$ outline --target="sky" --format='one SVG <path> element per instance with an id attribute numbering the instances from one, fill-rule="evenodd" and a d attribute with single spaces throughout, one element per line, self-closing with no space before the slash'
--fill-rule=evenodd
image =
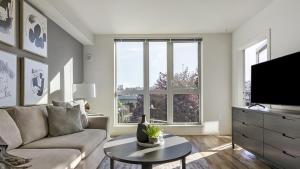
<path id="1" fill-rule="evenodd" d="M 143 55 L 143 42 L 117 42 L 116 45 L 117 71 L 117 86 L 121 85 L 125 88 L 143 87 L 143 76 L 144 72 Z M 173 61 L 174 69 L 174 73 L 178 73 L 183 71 L 187 66 L 190 72 L 195 72 L 197 68 L 198 58 L 198 43 L 177 43 L 173 42 L 173 52 L 174 56 Z M 159 72 L 167 73 L 167 42 L 149 42 L 149 79 L 150 86 L 154 85 L 159 76 Z"/>

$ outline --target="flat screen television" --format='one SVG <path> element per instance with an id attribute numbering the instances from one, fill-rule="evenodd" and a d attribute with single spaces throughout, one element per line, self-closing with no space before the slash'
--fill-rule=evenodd
<path id="1" fill-rule="evenodd" d="M 285 56 L 252 66 L 251 71 L 251 102 L 254 104 L 264 104 L 285 105 L 289 105 L 300 106 L 300 52 L 296 53 Z"/>

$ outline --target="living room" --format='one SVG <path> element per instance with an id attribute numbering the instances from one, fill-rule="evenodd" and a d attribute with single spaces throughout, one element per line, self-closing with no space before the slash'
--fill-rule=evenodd
<path id="1" fill-rule="evenodd" d="M 37 169 L 72 169 L 141 168 L 145 169 L 202 168 L 241 168 L 266 169 L 273 168 L 296 169 L 300 164 L 300 140 L 300 109 L 298 81 L 294 76 L 299 75 L 300 41 L 298 34 L 300 13 L 298 9 L 300 2 L 296 0 L 227 0 L 223 1 L 193 0 L 182 1 L 178 0 L 151 1 L 129 0 L 118 1 L 100 0 L 81 1 L 77 0 L 1 0 L 0 5 L 0 69 L 0 169 L 28 168 Z"/>

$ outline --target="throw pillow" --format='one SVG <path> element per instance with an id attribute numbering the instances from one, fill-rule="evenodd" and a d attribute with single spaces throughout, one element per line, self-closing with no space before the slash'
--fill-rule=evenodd
<path id="1" fill-rule="evenodd" d="M 83 131 L 83 129 L 81 121 L 81 114 L 79 106 L 75 106 L 71 108 L 62 107 L 56 106 L 47 106 L 48 115 L 49 131 L 49 135 L 52 136 L 58 136 L 70 134 L 78 132 Z"/>
<path id="2" fill-rule="evenodd" d="M 75 101 L 68 102 L 58 101 L 52 101 L 53 105 L 55 106 L 59 106 L 67 108 L 72 108 L 74 106 L 80 105 L 78 106 L 80 106 L 81 116 L 81 120 L 83 128 L 88 128 L 88 119 L 87 114 L 85 110 L 85 105 L 83 100 L 79 100 Z"/>
<path id="3" fill-rule="evenodd" d="M 72 102 L 68 102 L 58 101 L 54 101 L 53 99 L 52 103 L 54 106 L 58 106 L 62 107 L 71 108 L 75 105 L 72 104 Z"/>
<path id="4" fill-rule="evenodd" d="M 48 135 L 48 131 L 47 114 L 45 106 L 33 106 L 31 107 L 15 107 L 14 110 L 8 111 L 8 112 L 11 116 L 17 125 L 20 131 L 21 136 L 23 141 L 23 144 L 27 144 L 45 137 Z"/>
<path id="5" fill-rule="evenodd" d="M 89 125 L 88 121 L 88 117 L 87 114 L 85 110 L 85 101 L 83 100 L 77 100 L 72 102 L 74 107 L 74 105 L 79 105 L 81 113 L 81 117 L 83 128 L 88 128 L 88 123 Z"/>
<path id="6" fill-rule="evenodd" d="M 6 110 L 4 110 L 0 109 L 0 138 L 2 138 L 4 142 L 5 141 L 8 146 L 7 150 L 10 150 L 19 147 L 21 144 L 22 146 L 22 140 L 20 132 L 16 124 L 9 114 L 8 114 Z"/>

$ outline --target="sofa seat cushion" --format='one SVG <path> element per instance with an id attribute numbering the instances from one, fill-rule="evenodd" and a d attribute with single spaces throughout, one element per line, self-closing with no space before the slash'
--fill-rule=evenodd
<path id="1" fill-rule="evenodd" d="M 87 129 L 81 132 L 62 136 L 54 137 L 48 137 L 31 143 L 23 146 L 20 148 L 33 149 L 52 149 L 50 148 L 57 149 L 77 149 L 81 151 L 82 159 L 83 159 L 89 155 L 102 141 L 106 139 L 106 132 L 105 130 L 95 129 Z"/>
<path id="2" fill-rule="evenodd" d="M 73 149 L 22 149 L 15 149 L 8 151 L 8 153 L 13 155 L 22 157 L 24 158 L 28 158 L 32 159 L 30 163 L 23 165 L 26 166 L 32 166 L 28 169 L 74 169 L 80 163 L 81 159 L 81 154 L 79 150 Z"/>

